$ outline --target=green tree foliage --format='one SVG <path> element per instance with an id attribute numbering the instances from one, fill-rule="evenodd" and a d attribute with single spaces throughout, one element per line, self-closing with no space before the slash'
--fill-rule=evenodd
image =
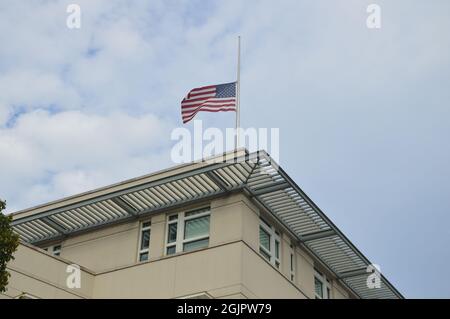
<path id="1" fill-rule="evenodd" d="M 10 224 L 12 220 L 12 216 L 6 216 L 1 212 L 6 208 L 6 203 L 0 200 L 0 293 L 4 292 L 8 283 L 8 279 L 10 275 L 6 269 L 7 263 L 12 259 L 14 259 L 13 254 L 16 250 L 19 244 L 19 236 L 13 232 L 13 230 Z"/>

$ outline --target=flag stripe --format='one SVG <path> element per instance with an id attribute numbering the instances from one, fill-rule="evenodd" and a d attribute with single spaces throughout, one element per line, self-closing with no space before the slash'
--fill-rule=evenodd
<path id="1" fill-rule="evenodd" d="M 216 91 L 215 89 L 207 89 L 209 90 L 204 90 L 196 92 L 190 92 L 189 97 L 190 98 L 201 96 L 207 94 L 211 94 L 215 95 Z"/>
<path id="2" fill-rule="evenodd" d="M 223 107 L 230 108 L 236 107 L 235 106 L 235 104 L 231 103 L 227 104 L 219 105 L 207 105 L 199 107 L 193 109 L 185 110 L 182 113 L 182 115 L 195 113 L 204 109 L 219 109 Z"/>
<path id="3" fill-rule="evenodd" d="M 223 107 L 230 108 L 236 107 L 235 106 L 235 104 L 223 104 L 225 105 L 217 106 L 213 106 L 207 105 L 209 106 L 204 106 L 194 109 L 185 111 L 184 110 L 182 114 L 184 115 L 187 114 L 195 113 L 201 110 L 212 109 L 219 109 Z"/>
<path id="4" fill-rule="evenodd" d="M 201 102 L 200 103 L 200 104 L 206 101 L 211 100 L 221 100 L 215 98 L 215 95 L 211 96 L 209 96 L 202 98 L 196 99 L 192 99 L 186 100 L 186 99 L 182 101 L 182 105 L 193 104 Z"/>
<path id="5" fill-rule="evenodd" d="M 188 107 L 190 108 L 184 108 L 182 109 L 182 113 L 186 112 L 190 112 L 193 110 L 195 110 L 207 107 L 214 107 L 229 106 L 235 106 L 235 103 L 233 102 L 229 102 L 218 104 L 206 102 L 198 106 Z"/>
<path id="6" fill-rule="evenodd" d="M 217 109 L 207 109 L 201 111 L 210 112 L 223 112 L 236 111 L 235 107 L 231 108 L 227 108 Z M 183 117 L 183 123 L 187 123 L 188 121 L 192 120 L 193 117 L 195 117 L 196 113 L 193 114 L 189 116 Z"/>
<path id="7" fill-rule="evenodd" d="M 234 106 L 222 106 L 220 107 L 206 107 L 201 109 L 201 111 L 206 110 L 212 110 L 229 109 L 234 109 Z M 187 112 L 183 113 L 183 117 L 189 116 L 193 114 L 195 114 L 200 111 L 200 109 L 198 110 L 194 110 L 191 112 Z"/>
<path id="8" fill-rule="evenodd" d="M 195 92 L 203 90 L 208 89 L 216 88 L 216 85 L 209 85 L 211 86 L 206 86 L 198 88 L 195 88 L 191 90 L 191 92 Z"/>
<path id="9" fill-rule="evenodd" d="M 232 106 L 229 107 L 225 106 L 221 106 L 223 107 L 219 107 L 215 108 L 214 107 L 210 108 L 206 108 L 200 110 L 202 111 L 210 111 L 225 110 L 234 110 L 234 107 Z M 193 115 L 194 115 L 201 111 L 199 110 L 195 110 L 195 111 L 188 113 L 183 114 L 184 119 L 185 118 L 190 116 Z"/>
<path id="10" fill-rule="evenodd" d="M 206 103 L 213 104 L 217 104 L 234 102 L 237 100 L 233 99 L 210 99 L 210 100 L 199 102 L 193 102 L 183 103 L 182 105 L 182 109 L 190 108 L 195 107 L 202 105 Z"/>

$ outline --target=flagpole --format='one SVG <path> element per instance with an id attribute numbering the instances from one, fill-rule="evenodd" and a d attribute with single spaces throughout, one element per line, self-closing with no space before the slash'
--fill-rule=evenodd
<path id="1" fill-rule="evenodd" d="M 241 38 L 242 37 L 238 36 L 238 49 L 237 68 L 237 72 L 236 93 L 236 121 L 235 125 L 236 131 L 235 143 L 235 147 L 236 151 L 238 149 L 239 141 L 239 137 L 240 117 L 240 50 L 241 52 L 240 46 L 241 42 Z"/>

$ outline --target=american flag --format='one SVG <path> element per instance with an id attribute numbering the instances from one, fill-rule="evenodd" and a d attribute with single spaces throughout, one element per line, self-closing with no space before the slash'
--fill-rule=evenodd
<path id="1" fill-rule="evenodd" d="M 231 83 L 214 85 L 197 88 L 192 89 L 185 98 L 181 101 L 181 109 L 183 124 L 188 122 L 200 111 L 212 112 L 227 111 L 236 111 L 236 82 Z"/>

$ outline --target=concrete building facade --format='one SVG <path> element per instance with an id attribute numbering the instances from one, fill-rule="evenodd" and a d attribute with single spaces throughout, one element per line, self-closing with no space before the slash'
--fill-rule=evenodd
<path id="1" fill-rule="evenodd" d="M 7 291 L 0 298 L 284 298 L 402 298 L 401 294 L 380 274 L 379 287 L 371 288 L 367 284 L 369 262 L 270 158 L 268 154 L 261 152 L 253 154 L 241 150 L 220 157 L 177 167 L 19 212 L 13 215 L 13 227 L 21 237 L 21 244 L 8 268 L 11 275 Z M 74 275 L 79 275 L 79 285 L 72 287 Z"/>

